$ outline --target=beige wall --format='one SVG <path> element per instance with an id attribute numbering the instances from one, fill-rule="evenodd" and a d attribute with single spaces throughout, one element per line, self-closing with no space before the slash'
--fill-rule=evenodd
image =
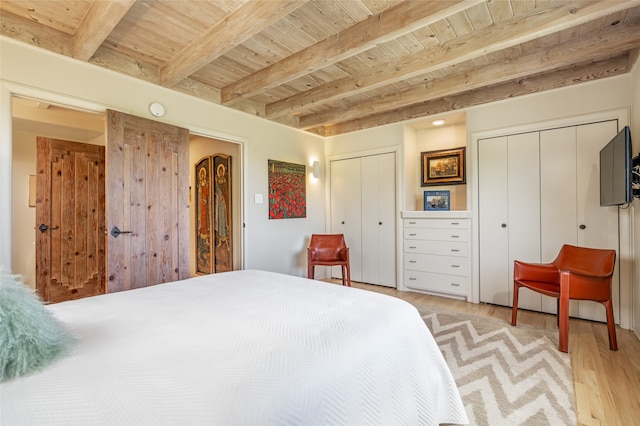
<path id="1" fill-rule="evenodd" d="M 243 155 L 243 221 L 245 225 L 244 268 L 261 269 L 301 276 L 306 276 L 305 250 L 310 233 L 324 231 L 324 181 L 309 177 L 307 181 L 307 219 L 268 220 L 267 196 L 267 160 L 272 159 L 310 165 L 314 160 L 324 158 L 324 142 L 322 138 L 268 121 L 251 115 L 227 108 L 110 71 L 93 65 L 49 52 L 0 36 L 0 155 L 0 253 L 0 266 L 9 271 L 12 264 L 12 190 L 12 168 L 11 99 L 13 93 L 98 112 L 108 108 L 143 117 L 152 118 L 147 109 L 151 102 L 161 102 L 166 108 L 166 115 L 156 120 L 188 128 L 191 132 L 241 144 Z M 265 194 L 265 204 L 254 203 L 254 194 Z"/>

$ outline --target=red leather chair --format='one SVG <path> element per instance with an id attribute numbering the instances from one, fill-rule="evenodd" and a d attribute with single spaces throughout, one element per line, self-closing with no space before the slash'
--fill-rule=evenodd
<path id="1" fill-rule="evenodd" d="M 351 286 L 350 274 L 349 249 L 346 245 L 343 234 L 312 234 L 310 243 L 308 249 L 308 278 L 314 279 L 314 266 L 341 266 L 342 270 L 342 281 L 343 285 Z"/>
<path id="2" fill-rule="evenodd" d="M 556 259 L 551 264 L 537 264 L 521 262 L 516 260 L 514 266 L 514 289 L 511 325 L 516 326 L 519 288 L 525 287 L 536 292 L 558 299 L 559 351 L 568 352 L 569 299 L 596 301 L 604 305 L 606 312 L 610 349 L 617 350 L 617 344 L 613 308 L 611 296 L 612 278 L 614 270 L 616 254 L 615 250 L 586 248 L 569 245 L 563 245 Z"/>

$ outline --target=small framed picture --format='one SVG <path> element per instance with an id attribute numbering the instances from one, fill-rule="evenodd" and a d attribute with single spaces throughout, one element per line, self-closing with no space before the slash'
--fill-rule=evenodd
<path id="1" fill-rule="evenodd" d="M 421 171 L 422 177 L 420 186 L 461 184 L 465 183 L 465 147 L 453 149 L 425 152 L 421 152 Z"/>
<path id="2" fill-rule="evenodd" d="M 424 210 L 427 211 L 450 211 L 450 190 L 442 190 L 440 191 L 424 191 Z"/>

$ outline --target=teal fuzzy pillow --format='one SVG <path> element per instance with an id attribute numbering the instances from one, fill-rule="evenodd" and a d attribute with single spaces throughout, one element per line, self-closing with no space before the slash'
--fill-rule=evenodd
<path id="1" fill-rule="evenodd" d="M 44 306 L 38 296 L 23 284 L 17 276 L 0 273 L 0 383 L 41 369 L 69 350 L 74 340 L 64 327 Z"/>

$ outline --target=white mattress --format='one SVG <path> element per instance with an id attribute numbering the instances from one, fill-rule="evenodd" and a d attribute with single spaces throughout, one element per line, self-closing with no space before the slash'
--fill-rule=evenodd
<path id="1" fill-rule="evenodd" d="M 384 295 L 296 277 L 260 271 L 235 271 L 51 305 L 50 309 L 80 341 L 69 356 L 59 360 L 41 372 L 2 384 L 0 391 L 0 423 L 4 425 L 276 425 L 289 424 L 312 425 L 410 424 L 467 423 L 467 417 L 455 384 L 435 342 L 415 308 L 404 301 Z"/>

